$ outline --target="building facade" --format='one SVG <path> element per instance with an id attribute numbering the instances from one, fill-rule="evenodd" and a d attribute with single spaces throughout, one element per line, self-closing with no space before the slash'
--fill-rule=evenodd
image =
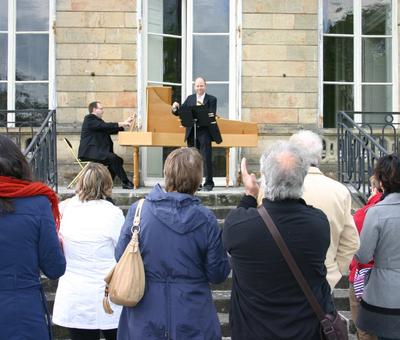
<path id="1" fill-rule="evenodd" d="M 67 178 L 73 171 L 71 159 L 61 140 L 67 135 L 77 149 L 80 127 L 90 102 L 98 99 L 106 109 L 104 116 L 105 121 L 120 121 L 137 112 L 141 129 L 146 127 L 146 86 L 173 86 L 173 100 L 181 100 L 191 93 L 194 79 L 200 75 L 207 79 L 208 92 L 218 97 L 218 113 L 225 118 L 259 123 L 259 148 L 231 150 L 231 178 L 235 179 L 239 157 L 245 156 L 255 165 L 264 146 L 277 139 L 285 139 L 300 127 L 322 132 L 326 143 L 326 163 L 334 164 L 336 158 L 335 129 L 335 115 L 338 110 L 361 111 L 398 111 L 398 0 L 118 0 L 0 0 L 0 109 L 56 108 L 59 138 L 59 165 Z M 141 183 L 151 184 L 162 176 L 162 161 L 169 150 L 160 148 L 141 148 Z M 215 150 L 214 155 L 217 176 L 224 175 L 224 150 Z M 122 154 L 131 170 L 132 150 L 116 144 L 116 153 Z"/>

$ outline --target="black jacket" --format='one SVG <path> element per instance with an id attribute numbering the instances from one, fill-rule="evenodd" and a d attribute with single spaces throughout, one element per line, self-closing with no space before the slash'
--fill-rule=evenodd
<path id="1" fill-rule="evenodd" d="M 319 322 L 301 289 L 291 272 L 275 242 L 256 209 L 256 200 L 250 196 L 245 196 L 237 208 L 229 213 L 225 221 L 223 232 L 223 241 L 225 249 L 230 253 L 233 272 L 233 282 L 231 300 L 230 321 L 232 332 L 232 339 L 272 340 L 289 339 L 319 340 Z M 325 256 L 330 243 L 330 232 L 329 223 L 324 213 L 306 204 L 303 199 L 295 200 L 270 201 L 264 198 L 263 204 L 270 214 L 292 254 L 321 305 L 326 312 L 333 311 L 330 288 L 326 279 Z"/>
<path id="2" fill-rule="evenodd" d="M 216 113 L 217 105 L 217 99 L 213 96 L 206 93 L 204 99 L 203 105 L 209 108 L 209 112 Z M 208 128 L 209 132 L 211 136 L 212 140 L 219 144 L 222 142 L 221 134 L 217 123 L 211 124 Z M 197 98 L 196 93 L 188 96 L 184 103 L 182 104 L 182 108 L 188 108 L 186 107 L 196 106 L 196 100 Z M 193 128 L 194 127 L 189 127 L 191 128 L 186 128 L 185 141 L 187 140 Z M 172 112 L 176 115 L 179 114 Z"/>
<path id="3" fill-rule="evenodd" d="M 107 123 L 105 122 L 94 114 L 89 113 L 85 117 L 82 125 L 81 136 L 78 154 L 78 157 L 83 160 L 102 161 L 106 159 L 108 154 L 113 152 L 113 143 L 110 136 L 112 134 L 116 134 L 120 131 L 124 131 L 123 127 L 118 127 L 118 123 Z"/>

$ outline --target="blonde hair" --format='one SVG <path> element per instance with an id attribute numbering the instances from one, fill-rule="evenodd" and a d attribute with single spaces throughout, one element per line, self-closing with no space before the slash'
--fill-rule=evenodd
<path id="1" fill-rule="evenodd" d="M 164 165 L 164 169 L 165 185 L 167 192 L 176 191 L 181 193 L 194 194 L 198 188 L 202 180 L 203 168 L 203 161 L 201 156 L 197 149 L 193 148 L 182 148 L 172 151 L 168 156 Z"/>
<path id="2" fill-rule="evenodd" d="M 94 163 L 90 162 L 86 167 L 82 174 L 77 183 L 76 189 L 76 193 L 81 201 L 86 201 L 104 199 L 111 196 L 113 182 L 109 170 L 103 165 L 99 163 Z"/>

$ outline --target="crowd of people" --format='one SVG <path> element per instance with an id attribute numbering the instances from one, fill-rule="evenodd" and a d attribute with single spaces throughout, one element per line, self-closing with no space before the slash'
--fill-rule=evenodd
<path id="1" fill-rule="evenodd" d="M 144 296 L 135 307 L 112 305 L 113 313 L 107 315 L 102 306 L 105 284 L 104 278 L 122 255 L 132 236 L 132 225 L 137 203 L 131 206 L 126 216 L 111 202 L 113 181 L 110 172 L 111 163 L 89 163 L 77 183 L 75 196 L 60 203 L 52 190 L 33 179 L 27 162 L 18 147 L 6 137 L 0 136 L 0 309 L 1 339 L 52 339 L 51 322 L 68 328 L 71 340 L 100 339 L 101 334 L 106 340 L 155 339 L 221 339 L 221 331 L 209 284 L 223 283 L 232 270 L 232 287 L 229 320 L 233 340 L 262 339 L 321 339 L 320 323 L 259 212 L 260 205 L 267 210 L 321 307 L 328 315 L 337 313 L 332 296 L 333 289 L 350 266 L 350 304 L 359 339 L 400 339 L 400 251 L 400 157 L 394 153 L 378 159 L 371 182 L 373 194 L 364 208 L 351 215 L 351 197 L 346 187 L 324 175 L 319 168 L 322 157 L 322 139 L 312 131 L 299 131 L 287 141 L 276 142 L 262 154 L 260 161 L 260 179 L 248 171 L 245 158 L 241 164 L 244 194 L 238 206 L 229 213 L 221 230 L 214 215 L 195 195 L 203 178 L 203 158 L 195 148 L 179 148 L 170 153 L 164 164 L 164 186 L 157 184 L 145 198 L 141 214 L 140 233 L 140 249 L 145 269 L 146 283 Z M 51 321 L 40 282 L 40 271 L 51 279 L 59 279 Z"/>

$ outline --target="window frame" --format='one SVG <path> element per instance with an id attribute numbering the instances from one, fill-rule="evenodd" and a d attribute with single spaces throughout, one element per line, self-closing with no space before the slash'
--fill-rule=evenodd
<path id="1" fill-rule="evenodd" d="M 229 56 L 230 60 L 229 65 L 229 81 L 223 83 L 229 84 L 229 119 L 241 120 L 241 62 L 242 54 L 241 50 L 242 44 L 241 30 L 242 18 L 242 0 L 230 1 L 229 33 L 223 35 L 229 35 Z M 146 86 L 149 81 L 147 69 L 148 65 L 148 47 L 147 43 L 148 31 L 148 0 L 137 0 L 138 25 L 141 29 L 138 32 L 137 43 L 137 57 L 138 63 L 137 86 L 138 106 L 137 108 L 140 130 L 147 130 L 146 95 Z M 190 23 L 193 18 L 193 0 L 183 0 L 181 4 L 181 16 L 182 28 L 181 32 L 182 42 L 182 64 L 181 68 L 182 82 L 181 84 L 162 82 L 159 84 L 181 85 L 181 92 L 182 100 L 193 93 L 193 82 L 192 78 L 193 68 L 193 57 L 192 53 L 193 49 L 193 36 L 192 27 L 188 27 L 187 23 Z M 142 147 L 140 152 L 142 175 L 142 179 L 145 185 L 149 186 L 153 185 L 161 180 L 161 178 L 147 176 L 148 163 L 147 158 L 147 147 Z M 230 173 L 229 173 L 231 184 L 236 177 L 234 175 L 237 171 L 238 148 L 230 148 Z M 213 181 L 218 185 L 225 185 L 225 178 L 217 177 Z M 217 82 L 207 81 L 208 84 L 216 84 L 222 82 Z M 207 33 L 203 33 L 200 35 L 207 35 Z M 157 35 L 170 36 L 162 34 Z"/>
<path id="2" fill-rule="evenodd" d="M 7 34 L 7 80 L 0 80 L 0 83 L 7 83 L 7 110 L 11 111 L 15 110 L 16 90 L 16 84 L 32 84 L 37 83 L 44 84 L 48 84 L 48 109 L 55 109 L 57 104 L 55 88 L 55 36 L 54 32 L 56 13 L 56 7 L 55 0 L 49 0 L 48 30 L 44 31 L 16 31 L 17 13 L 17 0 L 8 0 L 8 22 L 7 31 L 0 31 Z M 49 42 L 48 46 L 48 80 L 32 80 L 16 81 L 16 37 L 21 34 L 48 35 Z M 10 122 L 15 122 L 15 112 L 9 112 L 6 119 Z M 10 123 L 10 127 L 14 126 L 14 123 Z"/>
<path id="3" fill-rule="evenodd" d="M 392 111 L 397 111 L 399 98 L 398 89 L 398 63 L 399 59 L 398 52 L 397 5 L 397 1 L 391 0 L 391 9 L 392 17 L 391 28 L 392 30 L 391 35 L 372 35 L 362 34 L 362 2 L 357 0 L 353 0 L 353 34 L 346 34 L 324 33 L 323 29 L 324 19 L 323 14 L 324 0 L 319 0 L 318 15 L 319 20 L 318 24 L 319 64 L 319 80 L 318 111 L 320 112 L 319 127 L 323 128 L 324 89 L 324 85 L 353 85 L 353 111 L 363 111 L 362 104 L 362 87 L 365 85 L 371 85 L 375 86 L 384 85 L 388 85 L 392 86 Z M 353 37 L 353 72 L 354 76 L 352 82 L 330 81 L 324 81 L 324 36 L 335 37 Z M 362 44 L 363 38 L 391 38 L 391 55 L 392 77 L 391 82 L 362 82 Z M 362 114 L 357 114 L 353 117 L 356 123 L 362 123 Z M 336 127 L 324 128 L 331 129 Z"/>

